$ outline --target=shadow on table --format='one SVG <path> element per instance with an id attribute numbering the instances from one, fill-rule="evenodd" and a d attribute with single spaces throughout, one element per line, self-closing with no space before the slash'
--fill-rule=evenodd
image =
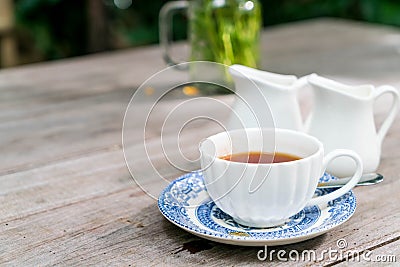
<path id="1" fill-rule="evenodd" d="M 252 247 L 238 246 L 219 243 L 197 237 L 183 230 L 164 219 L 160 224 L 162 228 L 162 234 L 171 245 L 171 257 L 183 256 L 193 258 L 195 253 L 196 261 L 200 261 L 204 263 L 210 262 L 233 263 L 239 263 L 244 264 L 266 262 L 278 262 L 283 261 L 278 258 L 278 251 L 283 250 L 280 255 L 281 258 L 289 258 L 289 253 L 292 251 L 296 251 L 297 255 L 291 255 L 292 257 L 301 256 L 304 250 L 312 250 L 319 247 L 329 237 L 325 234 L 312 239 L 294 244 L 279 246 L 268 246 L 265 252 L 266 246 Z M 261 259 L 257 258 L 259 254 Z M 319 256 L 317 253 L 317 260 Z"/>

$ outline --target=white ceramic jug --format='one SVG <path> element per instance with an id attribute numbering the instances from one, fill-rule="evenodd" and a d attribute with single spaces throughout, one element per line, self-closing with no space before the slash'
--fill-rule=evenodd
<path id="1" fill-rule="evenodd" d="M 308 77 L 308 81 L 313 90 L 314 98 L 314 107 L 308 119 L 305 127 L 307 132 L 316 137 L 324 144 L 325 154 L 335 149 L 342 148 L 353 150 L 362 157 L 364 168 L 364 173 L 368 173 L 375 172 L 380 162 L 381 146 L 383 139 L 398 113 L 400 100 L 398 91 L 393 87 L 385 85 L 376 88 L 371 85 L 351 86 L 345 85 L 313 74 Z M 393 103 L 390 109 L 389 114 L 378 131 L 376 131 L 374 120 L 373 108 L 375 100 L 383 94 L 391 94 L 393 98 Z M 339 158 L 333 161 L 329 166 L 327 171 L 339 177 L 350 176 L 353 172 L 355 164 L 348 159 Z"/>
<path id="2" fill-rule="evenodd" d="M 241 65 L 232 65 L 229 69 L 234 81 L 237 100 L 234 105 L 232 114 L 227 127 L 229 130 L 243 128 L 259 127 L 260 128 L 268 128 L 272 127 L 299 130 L 303 129 L 300 109 L 297 97 L 297 90 L 307 84 L 307 79 L 304 77 L 300 79 L 293 75 L 284 75 L 272 73 L 255 69 Z"/>

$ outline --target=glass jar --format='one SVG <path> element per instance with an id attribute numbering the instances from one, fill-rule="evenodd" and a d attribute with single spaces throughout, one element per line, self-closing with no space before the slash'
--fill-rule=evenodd
<path id="1" fill-rule="evenodd" d="M 221 63 L 229 66 L 233 64 L 240 64 L 255 68 L 260 66 L 260 32 L 262 25 L 261 5 L 258 0 L 194 0 L 192 1 L 174 1 L 166 3 L 160 13 L 160 42 L 164 49 L 164 58 L 168 64 L 173 65 L 179 63 L 171 59 L 169 52 L 172 34 L 171 25 L 173 15 L 176 11 L 188 9 L 189 21 L 189 36 L 191 48 L 190 57 L 190 61 L 211 61 Z"/>
<path id="2" fill-rule="evenodd" d="M 258 0 L 193 0 L 189 6 L 189 36 L 191 47 L 191 60 L 202 60 L 218 62 L 229 66 L 233 64 L 240 64 L 255 68 L 260 66 L 260 30 L 262 26 L 261 6 Z"/>

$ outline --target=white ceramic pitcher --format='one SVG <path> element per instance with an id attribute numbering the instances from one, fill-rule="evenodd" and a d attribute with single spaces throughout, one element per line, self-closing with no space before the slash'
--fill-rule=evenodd
<path id="1" fill-rule="evenodd" d="M 307 78 L 313 90 L 314 96 L 314 107 L 308 119 L 305 127 L 307 132 L 316 137 L 324 144 L 325 154 L 335 149 L 342 148 L 353 150 L 362 158 L 364 167 L 364 173 L 368 173 L 375 172 L 380 162 L 381 146 L 383 140 L 387 132 L 394 120 L 399 110 L 399 93 L 395 88 L 387 85 L 375 87 L 371 85 L 351 86 L 346 85 L 312 74 Z M 375 100 L 383 94 L 391 94 L 393 98 L 393 102 L 387 117 L 378 131 L 376 131 L 374 120 L 373 108 Z M 355 164 L 353 164 L 347 159 L 340 158 L 333 161 L 328 168 L 327 171 L 339 177 L 350 176 L 353 172 Z"/>
<path id="2" fill-rule="evenodd" d="M 300 109 L 297 97 L 297 90 L 308 84 L 306 77 L 299 79 L 293 75 L 284 75 L 263 71 L 240 65 L 232 65 L 229 69 L 234 81 L 236 94 L 238 98 L 233 107 L 233 111 L 228 124 L 228 130 L 256 127 L 263 128 L 268 128 L 272 127 L 299 130 L 303 129 Z"/>

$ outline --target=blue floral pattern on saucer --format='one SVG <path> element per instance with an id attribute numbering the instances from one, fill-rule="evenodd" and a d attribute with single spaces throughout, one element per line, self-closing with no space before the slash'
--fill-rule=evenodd
<path id="1" fill-rule="evenodd" d="M 178 178 L 169 184 L 160 195 L 158 202 L 158 206 L 161 212 L 168 220 L 187 231 L 204 238 L 219 242 L 238 245 L 258 246 L 259 245 L 280 245 L 303 241 L 322 234 L 336 227 L 346 221 L 354 214 L 356 206 L 356 199 L 352 191 L 337 199 L 328 203 L 327 207 L 322 208 L 317 206 L 306 207 L 297 214 L 293 216 L 283 225 L 271 228 L 255 228 L 241 225 L 236 222 L 227 214 L 220 210 L 210 198 L 205 187 L 202 174 L 199 170 L 184 175 Z M 314 195 L 324 195 L 336 189 L 317 189 Z M 336 178 L 326 173 L 320 178 L 320 182 L 325 182 Z"/>

